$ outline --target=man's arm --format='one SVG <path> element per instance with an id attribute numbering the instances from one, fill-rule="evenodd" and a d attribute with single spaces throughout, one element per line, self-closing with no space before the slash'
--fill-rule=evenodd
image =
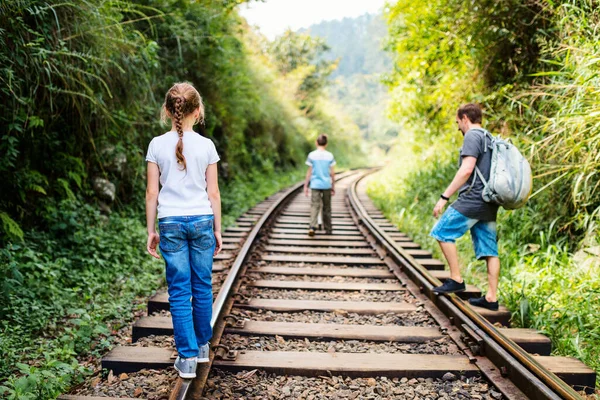
<path id="1" fill-rule="evenodd" d="M 334 167 L 332 164 L 330 167 L 331 186 L 331 192 L 332 196 L 335 195 L 335 174 Z"/>
<path id="2" fill-rule="evenodd" d="M 460 167 L 451 183 L 443 193 L 444 196 L 448 198 L 455 194 L 462 186 L 466 183 L 473 172 L 477 161 L 477 157 L 467 156 L 462 159 L 461 167 Z M 441 215 L 446 204 L 448 200 L 440 199 L 435 206 L 433 211 L 433 215 L 437 218 Z"/>
<path id="3" fill-rule="evenodd" d="M 310 178 L 312 174 L 312 166 L 309 166 L 307 172 L 305 179 L 304 188 L 304 192 L 306 197 L 308 197 L 308 192 L 310 180 Z"/>

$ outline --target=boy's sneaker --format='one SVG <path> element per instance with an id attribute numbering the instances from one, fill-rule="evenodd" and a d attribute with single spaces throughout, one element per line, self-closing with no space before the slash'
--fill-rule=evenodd
<path id="1" fill-rule="evenodd" d="M 431 290 L 435 293 L 453 293 L 462 292 L 466 290 L 466 287 L 464 281 L 461 283 L 456 282 L 452 279 L 449 278 L 444 281 L 443 285 L 434 288 Z"/>
<path id="2" fill-rule="evenodd" d="M 479 307 L 485 308 L 493 311 L 497 311 L 499 309 L 499 305 L 497 301 L 495 302 L 490 302 L 484 297 L 486 296 L 483 296 L 479 298 L 471 298 L 469 299 L 469 303 L 474 306 Z"/>
<path id="3" fill-rule="evenodd" d="M 187 358 L 183 358 L 178 356 L 174 364 L 174 368 L 178 371 L 181 378 L 187 379 L 191 379 L 196 377 L 197 357 Z"/>
<path id="4" fill-rule="evenodd" d="M 327 235 L 332 235 L 332 230 L 329 230 L 327 231 L 326 232 Z"/>
<path id="5" fill-rule="evenodd" d="M 308 236 L 313 237 L 315 234 L 315 229 L 313 227 L 309 227 L 308 234 Z"/>
<path id="6" fill-rule="evenodd" d="M 205 363 L 209 362 L 210 348 L 209 342 L 204 345 L 199 347 L 199 355 L 197 358 L 197 362 L 200 363 Z"/>

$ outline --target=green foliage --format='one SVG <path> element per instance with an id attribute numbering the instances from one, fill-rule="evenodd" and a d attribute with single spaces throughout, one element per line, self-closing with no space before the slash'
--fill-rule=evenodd
<path id="1" fill-rule="evenodd" d="M 515 325 L 541 329 L 553 339 L 555 354 L 577 356 L 599 371 L 598 303 L 589 300 L 597 297 L 600 282 L 598 278 L 598 212 L 600 205 L 597 174 L 598 142 L 598 66 L 600 14 L 595 2 L 574 0 L 554 2 L 539 2 L 526 0 L 492 1 L 437 0 L 432 3 L 418 3 L 401 0 L 390 6 L 387 16 L 390 29 L 389 47 L 395 58 L 395 69 L 386 80 L 392 91 L 391 115 L 397 120 L 406 122 L 413 132 L 403 132 L 391 154 L 399 161 L 387 171 L 395 177 L 375 177 L 371 184 L 371 195 L 402 228 L 440 256 L 436 243 L 425 235 L 434 223 L 431 212 L 439 194 L 449 183 L 456 170 L 456 155 L 461 142 L 459 134 L 453 134 L 455 110 L 463 103 L 476 101 L 483 104 L 485 123 L 493 132 L 508 136 L 528 155 L 534 170 L 534 196 L 523 209 L 499 215 L 499 234 L 502 265 L 500 291 L 501 298 L 513 312 Z M 458 242 L 466 278 L 485 287 L 485 266 L 474 261 L 468 238 Z M 401 149 L 411 143 L 413 156 Z"/>
<path id="2" fill-rule="evenodd" d="M 513 98 L 514 104 L 522 108 L 526 119 L 521 124 L 531 146 L 531 154 L 541 181 L 544 185 L 538 191 L 549 188 L 555 201 L 565 204 L 569 218 L 562 219 L 570 225 L 569 229 L 580 234 L 596 227 L 596 215 L 600 206 L 600 180 L 597 175 L 600 143 L 600 96 L 597 89 L 600 85 L 600 64 L 598 60 L 600 33 L 600 10 L 586 2 L 568 2 L 556 6 L 555 16 L 558 31 L 556 40 L 543 43 L 541 52 L 545 68 L 535 75 L 533 84 L 517 92 Z"/>
<path id="3" fill-rule="evenodd" d="M 234 9 L 239 1 L 135 0 L 76 0 L 71 2 L 24 0 L 5 5 L 0 16 L 0 92 L 2 96 L 0 112 L 0 151 L 6 155 L 0 162 L 0 171 L 5 177 L 0 184 L 2 221 L 0 235 L 5 241 L 19 236 L 19 229 L 46 228 L 52 223 L 46 217 L 48 203 L 75 198 L 79 195 L 93 201 L 92 181 L 96 178 L 108 179 L 115 184 L 119 204 L 126 204 L 138 197 L 143 189 L 144 164 L 143 157 L 149 139 L 165 130 L 156 121 L 164 93 L 175 81 L 190 81 L 199 89 L 207 106 L 206 126 L 200 129 L 215 141 L 222 160 L 221 175 L 227 179 L 242 179 L 247 171 L 267 172 L 300 164 L 309 146 L 294 118 L 299 111 L 286 107 L 271 81 L 263 79 L 248 51 L 251 33 L 246 30 Z"/>
<path id="4" fill-rule="evenodd" d="M 357 127 L 360 132 L 360 140 L 369 164 L 379 165 L 383 156 L 390 148 L 391 141 L 397 136 L 401 128 L 399 123 L 388 120 L 385 109 L 389 99 L 386 87 L 381 82 L 381 76 L 391 65 L 391 58 L 382 50 L 387 30 L 382 14 L 367 14 L 354 18 L 345 18 L 341 20 L 325 21 L 310 26 L 306 31 L 310 35 L 324 39 L 330 49 L 321 55 L 324 60 L 337 61 L 337 67 L 330 77 L 331 83 L 326 87 L 325 94 L 328 99 L 325 110 L 336 115 L 346 114 Z M 348 131 L 357 131 L 346 124 Z M 348 118 L 337 118 L 343 120 Z"/>
<path id="5" fill-rule="evenodd" d="M 368 75 L 386 72 L 391 66 L 391 59 L 382 49 L 383 40 L 387 32 L 387 28 L 381 14 L 366 14 L 353 18 L 345 18 L 341 20 L 325 21 L 312 25 L 306 30 L 310 35 L 323 38 L 331 50 L 322 56 L 328 60 L 338 60 L 338 66 L 332 74 L 332 78 L 347 77 L 355 75 Z"/>
<path id="6" fill-rule="evenodd" d="M 331 73 L 336 67 L 336 62 L 326 61 L 323 57 L 329 49 L 322 38 L 314 38 L 306 34 L 295 33 L 289 30 L 271 43 L 263 43 L 262 47 L 266 49 L 263 57 L 264 61 L 271 63 L 280 71 L 287 87 L 288 97 L 296 98 L 295 105 L 303 113 L 297 119 L 304 135 L 312 141 L 316 140 L 317 136 L 322 133 L 329 134 L 329 144 L 328 149 L 333 152 L 340 166 L 347 167 L 363 166 L 366 162 L 366 150 L 360 134 L 360 129 L 348 115 L 336 104 L 328 99 L 324 89 L 332 84 L 328 78 Z"/>
<path id="7" fill-rule="evenodd" d="M 307 115 L 311 115 L 315 107 L 316 102 L 322 93 L 323 89 L 329 84 L 328 77 L 335 70 L 337 62 L 324 60 L 323 55 L 330 49 L 325 43 L 324 39 L 294 32 L 289 29 L 284 33 L 271 42 L 268 49 L 278 70 L 286 77 L 290 77 L 297 81 L 296 97 L 299 101 L 300 109 L 304 110 Z"/>
<path id="8" fill-rule="evenodd" d="M 97 356 L 110 344 L 104 339 L 90 352 L 92 342 L 106 337 L 110 332 L 106 324 L 113 319 L 129 319 L 133 301 L 136 296 L 148 295 L 162 283 L 162 265 L 149 259 L 144 252 L 145 232 L 141 216 L 135 218 L 127 217 L 125 213 L 106 218 L 91 206 L 76 200 L 64 200 L 57 204 L 52 216 L 54 223 L 49 232 L 27 231 L 24 243 L 8 245 L 0 253 L 3 284 L 0 296 L 0 330 L 2 334 L 0 350 L 3 355 L 0 365 L 0 379 L 14 376 L 3 384 L 11 389 L 15 398 L 52 398 L 64 391 L 68 386 L 81 380 L 84 369 L 78 365 L 75 355 L 90 353 Z M 28 363 L 27 371 L 17 363 Z"/>
<path id="9" fill-rule="evenodd" d="M 18 241 L 23 240 L 23 236 L 24 234 L 21 228 L 18 223 L 11 218 L 8 214 L 4 212 L 0 212 L 0 224 L 2 228 L 2 234 L 5 236 L 1 239 L 8 241 Z"/>

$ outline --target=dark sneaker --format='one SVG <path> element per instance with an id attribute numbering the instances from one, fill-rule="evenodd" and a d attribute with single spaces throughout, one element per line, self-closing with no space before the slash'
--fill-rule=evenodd
<path id="1" fill-rule="evenodd" d="M 466 290 L 465 282 L 459 283 L 449 278 L 444 281 L 443 285 L 433 288 L 432 292 L 437 293 L 453 293 L 462 292 Z"/>
<path id="2" fill-rule="evenodd" d="M 327 230 L 329 231 L 326 231 L 327 236 L 328 235 L 332 235 L 332 231 L 331 230 Z"/>
<path id="3" fill-rule="evenodd" d="M 308 236 L 312 236 L 311 237 L 315 235 L 315 229 L 312 227 L 310 227 L 308 231 Z"/>
<path id="4" fill-rule="evenodd" d="M 495 302 L 488 302 L 484 295 L 483 297 L 477 298 L 471 298 L 469 299 L 469 303 L 474 306 L 479 307 L 485 308 L 493 311 L 497 311 L 499 309 L 499 305 L 497 301 Z"/>
<path id="5" fill-rule="evenodd" d="M 189 358 L 185 358 L 177 357 L 177 358 L 174 364 L 174 368 L 178 371 L 180 377 L 186 379 L 191 379 L 196 377 L 197 359 L 196 357 Z"/>

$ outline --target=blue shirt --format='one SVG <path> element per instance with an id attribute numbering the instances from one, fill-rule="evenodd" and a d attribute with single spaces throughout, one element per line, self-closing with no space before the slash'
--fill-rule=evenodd
<path id="1" fill-rule="evenodd" d="M 332 185 L 330 173 L 330 168 L 336 164 L 334 157 L 331 153 L 325 150 L 318 149 L 309 153 L 306 162 L 307 165 L 312 167 L 312 173 L 310 179 L 310 188 L 323 190 L 327 189 L 331 189 Z"/>

